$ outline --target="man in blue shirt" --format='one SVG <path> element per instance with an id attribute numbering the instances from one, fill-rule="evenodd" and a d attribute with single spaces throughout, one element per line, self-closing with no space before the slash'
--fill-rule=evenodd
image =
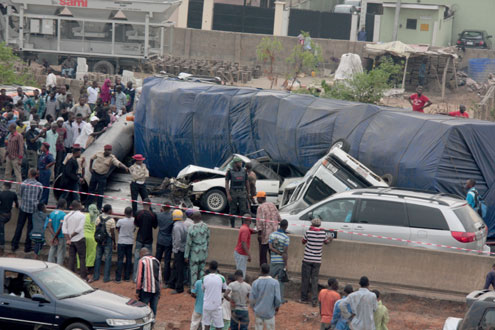
<path id="1" fill-rule="evenodd" d="M 190 329 L 198 329 L 201 324 L 202 318 L 203 308 L 204 292 L 202 287 L 203 283 L 203 279 L 198 279 L 195 283 L 191 290 L 191 296 L 196 299 L 194 308 L 193 313 L 191 319 L 191 324 Z M 205 270 L 205 275 L 209 274 L 209 270 Z"/>
<path id="2" fill-rule="evenodd" d="M 166 286 L 170 285 L 171 270 L 172 244 L 172 234 L 174 225 L 174 221 L 172 219 L 172 213 L 170 207 L 163 205 L 161 209 L 161 212 L 157 214 L 157 221 L 159 230 L 157 239 L 156 250 L 156 258 L 160 262 L 164 257 L 164 263 L 163 280 Z"/>
<path id="3" fill-rule="evenodd" d="M 477 198 L 479 193 L 478 192 L 475 187 L 476 183 L 477 182 L 473 179 L 468 179 L 466 182 L 465 187 L 467 191 L 466 200 L 471 207 L 476 210 L 477 206 Z"/>
<path id="4" fill-rule="evenodd" d="M 51 234 L 52 240 L 47 242 L 50 246 L 48 258 L 48 262 L 55 262 L 55 252 L 56 254 L 56 260 L 57 264 L 62 265 L 64 264 L 65 252 L 66 247 L 64 235 L 62 231 L 63 220 L 66 214 L 63 210 L 67 209 L 67 205 L 66 200 L 62 198 L 58 200 L 57 209 L 50 213 L 50 214 L 47 218 L 47 222 L 45 225 L 47 231 Z"/>
<path id="5" fill-rule="evenodd" d="M 280 227 L 277 231 L 270 234 L 269 239 L 270 258 L 271 262 L 270 267 L 271 271 L 270 274 L 273 278 L 277 278 L 279 283 L 281 299 L 283 300 L 284 284 L 281 280 L 283 275 L 287 268 L 287 261 L 288 257 L 287 252 L 290 241 L 290 239 L 286 233 L 288 226 L 288 221 L 284 219 L 280 223 Z"/>
<path id="6" fill-rule="evenodd" d="M 250 303 L 254 310 L 256 318 L 256 329 L 262 329 L 265 325 L 269 329 L 275 329 L 275 315 L 279 308 L 281 301 L 279 283 L 269 275 L 270 269 L 269 265 L 263 264 L 261 267 L 261 274 L 259 278 L 253 282 L 250 297 Z"/>

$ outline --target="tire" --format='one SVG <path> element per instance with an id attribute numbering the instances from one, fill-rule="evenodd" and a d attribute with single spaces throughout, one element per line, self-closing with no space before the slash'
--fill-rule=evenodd
<path id="1" fill-rule="evenodd" d="M 385 174 L 381 177 L 389 186 L 393 187 L 392 186 L 395 184 L 393 175 L 391 174 Z"/>
<path id="2" fill-rule="evenodd" d="M 69 324 L 66 328 L 65 326 L 64 330 L 91 330 L 92 328 L 85 323 L 79 322 Z"/>
<path id="3" fill-rule="evenodd" d="M 218 212 L 222 212 L 226 209 L 228 205 L 228 201 L 225 192 L 219 189 L 211 189 L 204 194 L 201 199 L 201 204 L 202 208 L 209 211 Z"/>
<path id="4" fill-rule="evenodd" d="M 93 71 L 111 75 L 113 75 L 115 70 L 114 67 L 114 65 L 110 62 L 105 60 L 101 60 L 101 61 L 96 62 L 93 67 Z"/>
<path id="5" fill-rule="evenodd" d="M 342 138 L 335 141 L 332 145 L 331 149 L 336 148 L 338 148 L 342 150 L 347 153 L 350 151 L 350 145 L 346 140 Z"/>

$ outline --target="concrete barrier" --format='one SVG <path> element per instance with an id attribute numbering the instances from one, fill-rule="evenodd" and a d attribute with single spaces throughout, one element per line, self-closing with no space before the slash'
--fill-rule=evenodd
<path id="1" fill-rule="evenodd" d="M 415 248 L 398 247 L 386 245 L 337 240 L 324 247 L 323 256 L 323 262 L 320 269 L 320 279 L 326 279 L 332 277 L 356 283 L 362 275 L 367 275 L 374 284 L 381 284 L 408 289 L 416 289 L 455 294 L 466 294 L 483 287 L 485 276 L 495 262 L 494 258 L 454 252 L 446 252 Z M 233 252 L 237 243 L 238 229 L 210 226 L 211 236 L 208 260 L 216 260 L 221 265 L 235 267 Z M 289 247 L 289 260 L 288 269 L 290 273 L 300 273 L 304 250 L 301 237 L 290 235 L 291 241 Z M 252 260 L 248 265 L 248 270 L 257 271 L 259 264 L 259 255 L 257 235 L 253 235 L 251 241 L 251 250 Z M 5 237 L 8 245 L 14 235 L 17 217 L 17 213 L 14 208 L 11 221 L 6 224 Z M 154 230 L 154 243 L 159 230 Z M 25 228 L 21 241 L 23 244 L 26 230 Z"/>

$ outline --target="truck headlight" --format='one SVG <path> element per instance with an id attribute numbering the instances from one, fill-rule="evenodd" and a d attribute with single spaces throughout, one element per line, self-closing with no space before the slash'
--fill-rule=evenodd
<path id="1" fill-rule="evenodd" d="M 120 326 L 135 325 L 136 323 L 136 321 L 135 320 L 119 319 L 107 319 L 106 321 L 108 325 L 113 326 Z"/>

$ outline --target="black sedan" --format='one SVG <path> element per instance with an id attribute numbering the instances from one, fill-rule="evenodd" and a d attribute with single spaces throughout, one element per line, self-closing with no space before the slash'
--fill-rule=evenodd
<path id="1" fill-rule="evenodd" d="M 150 330 L 154 323 L 154 315 L 149 307 L 138 301 L 93 288 L 70 271 L 56 264 L 41 261 L 15 258 L 0 258 L 0 283 L 4 289 L 0 297 L 0 329 L 50 329 L 73 330 L 108 329 L 118 330 L 129 329 Z"/>
<path id="2" fill-rule="evenodd" d="M 466 30 L 459 34 L 459 38 L 457 41 L 457 48 L 474 48 L 491 49 L 492 44 L 491 40 L 492 36 L 488 35 L 486 31 L 476 30 Z"/>

